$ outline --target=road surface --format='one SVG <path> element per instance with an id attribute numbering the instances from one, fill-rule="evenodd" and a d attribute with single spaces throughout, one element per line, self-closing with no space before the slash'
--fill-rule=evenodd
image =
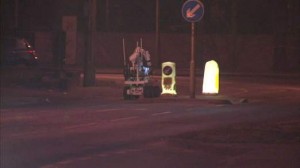
<path id="1" fill-rule="evenodd" d="M 221 77 L 221 93 L 216 96 L 201 95 L 201 78 L 197 79 L 197 94 L 196 99 L 190 99 L 188 91 L 189 82 L 187 77 L 178 77 L 178 97 L 165 96 L 155 99 L 148 99 L 142 98 L 132 101 L 123 101 L 122 96 L 122 75 L 101 74 L 97 78 L 97 86 L 89 88 L 72 88 L 66 93 L 53 89 L 38 89 L 22 87 L 4 89 L 1 96 L 4 103 L 1 108 L 1 168 L 31 168 L 35 167 L 48 168 L 79 168 L 83 167 L 96 168 L 114 168 L 118 167 L 127 168 L 157 168 L 176 167 L 180 168 L 251 167 L 300 167 L 300 87 L 298 80 L 287 78 L 262 77 L 258 78 L 251 77 Z"/>

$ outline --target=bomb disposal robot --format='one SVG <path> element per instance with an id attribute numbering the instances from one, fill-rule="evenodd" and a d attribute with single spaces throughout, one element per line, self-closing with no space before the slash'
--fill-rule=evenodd
<path id="1" fill-rule="evenodd" d="M 143 95 L 146 98 L 150 98 L 159 97 L 161 93 L 161 89 L 160 88 L 151 77 L 152 73 L 151 61 L 149 52 L 143 49 L 142 46 L 142 39 L 140 42 L 140 47 L 137 42 L 137 46 L 134 51 L 130 56 L 128 61 L 126 60 L 125 47 L 125 43 L 123 38 L 123 45 L 124 67 L 124 75 L 125 81 L 124 83 L 125 85 L 123 89 L 123 96 L 125 100 L 134 99 L 136 99 Z"/>

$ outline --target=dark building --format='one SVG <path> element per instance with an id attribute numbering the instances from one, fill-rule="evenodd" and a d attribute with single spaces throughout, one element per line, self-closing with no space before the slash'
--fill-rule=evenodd
<path id="1" fill-rule="evenodd" d="M 202 21 L 197 23 L 197 35 L 203 37 L 199 42 L 198 53 L 202 54 L 207 51 L 215 59 L 219 59 L 221 50 L 218 54 L 215 48 L 222 39 L 215 39 L 210 37 L 224 37 L 228 35 L 234 37 L 230 41 L 236 44 L 235 40 L 251 36 L 264 36 L 270 38 L 272 42 L 267 45 L 273 45 L 272 55 L 272 65 L 274 70 L 288 69 L 297 71 L 300 64 L 299 56 L 300 12 L 300 4 L 299 0 L 235 0 L 203 0 L 205 7 L 205 16 Z M 87 8 L 88 0 L 1 0 L 1 30 L 2 36 L 7 34 L 20 33 L 24 34 L 33 40 L 32 41 L 36 40 L 36 32 L 58 32 L 63 31 L 63 16 L 76 16 L 76 31 L 83 32 L 87 29 L 88 6 Z M 155 33 L 156 16 L 155 9 L 157 0 L 132 0 L 128 1 L 120 0 L 97 0 L 97 15 L 96 19 L 97 25 L 97 31 L 103 33 L 119 33 L 123 34 L 138 33 Z M 185 34 L 188 36 L 190 32 L 190 24 L 185 21 L 181 15 L 181 8 L 185 0 L 160 0 L 160 31 L 164 34 Z M 226 66 L 235 66 L 239 60 L 233 56 L 226 62 Z M 229 55 L 235 55 L 236 51 L 230 51 Z M 294 62 L 290 65 L 281 65 L 287 62 Z M 251 47 L 259 48 L 262 46 L 252 46 Z M 206 61 L 202 57 L 199 61 Z M 253 41 L 258 38 L 252 38 Z M 235 44 L 231 44 L 236 48 Z"/>

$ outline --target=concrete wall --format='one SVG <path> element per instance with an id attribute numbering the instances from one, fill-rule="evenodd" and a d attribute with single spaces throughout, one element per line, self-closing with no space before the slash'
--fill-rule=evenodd
<path id="1" fill-rule="evenodd" d="M 279 69 L 283 71 L 294 72 L 300 72 L 299 38 L 289 37 L 285 38 L 285 43 L 284 52 L 277 52 L 278 45 L 273 35 L 241 35 L 234 39 L 229 35 L 198 35 L 196 38 L 196 67 L 201 70 L 204 66 L 205 62 L 212 59 L 216 60 L 219 64 L 221 72 L 265 73 L 269 73 L 274 72 L 274 66 L 278 66 L 277 64 L 284 60 L 283 68 Z M 158 67 L 159 63 L 155 51 L 155 33 L 143 34 L 99 33 L 96 33 L 94 44 L 95 63 L 98 68 L 121 68 L 123 65 L 123 58 L 122 39 L 125 38 L 126 48 L 126 54 L 127 58 L 133 51 L 141 37 L 143 41 L 143 47 L 150 52 L 153 65 Z M 161 34 L 161 62 L 170 61 L 175 62 L 178 68 L 189 68 L 190 56 L 190 34 Z M 40 56 L 42 62 L 51 64 L 54 57 L 52 45 L 54 42 L 53 33 L 45 32 L 40 32 L 35 34 L 35 47 Z M 78 33 L 75 65 L 82 65 L 84 61 L 85 51 L 84 34 Z M 235 58 L 233 55 L 234 51 L 236 54 Z M 284 59 L 278 60 L 278 57 Z"/>

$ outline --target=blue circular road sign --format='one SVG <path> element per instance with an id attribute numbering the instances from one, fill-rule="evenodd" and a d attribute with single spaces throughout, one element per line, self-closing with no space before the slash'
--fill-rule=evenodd
<path id="1" fill-rule="evenodd" d="M 185 2 L 182 7 L 182 15 L 185 20 L 189 22 L 197 22 L 201 20 L 204 14 L 204 7 L 203 3 L 198 0 L 189 0 Z"/>

